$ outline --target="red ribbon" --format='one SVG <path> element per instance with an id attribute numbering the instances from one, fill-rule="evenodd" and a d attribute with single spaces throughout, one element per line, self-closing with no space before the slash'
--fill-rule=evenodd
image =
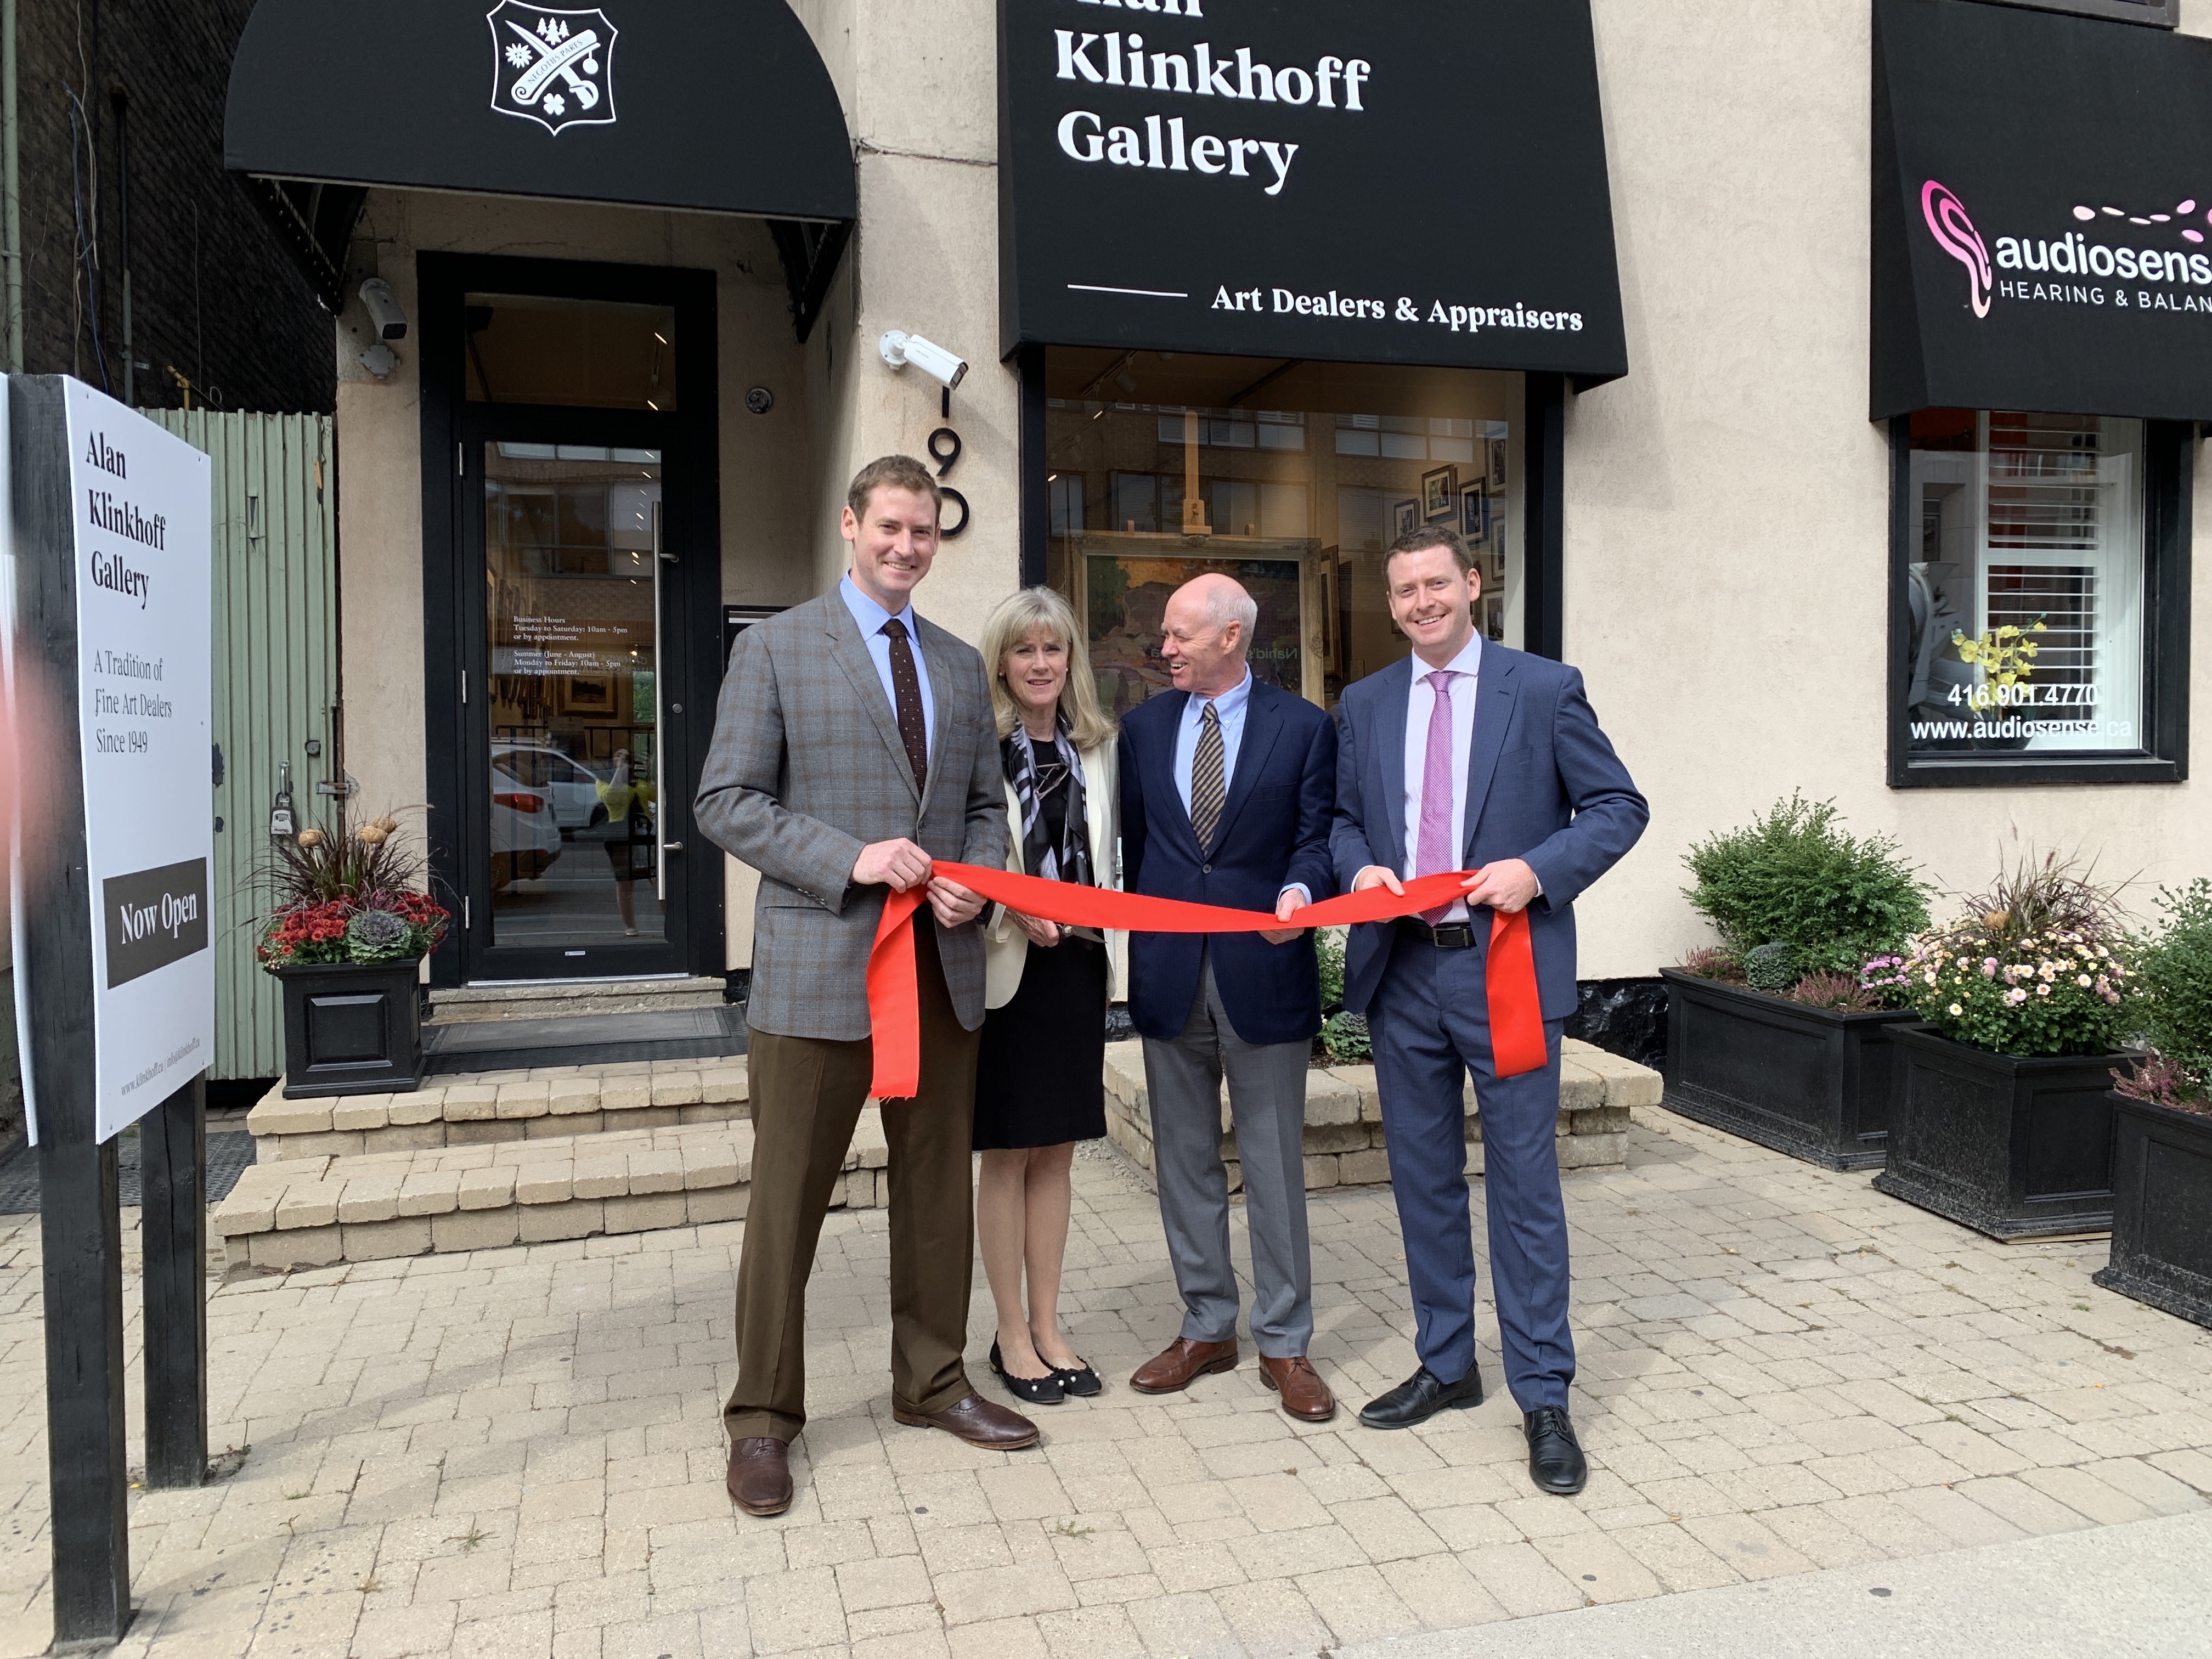
<path id="1" fill-rule="evenodd" d="M 1127 893 L 940 860 L 933 872 L 1016 910 L 1062 925 L 1116 931 L 1188 933 L 1235 933 L 1279 929 L 1286 924 L 1272 915 Z M 920 1091 L 920 1023 L 911 919 L 927 895 L 919 888 L 890 894 L 869 957 L 866 981 L 873 1041 L 872 1093 L 877 1099 L 907 1099 Z M 1543 1069 L 1548 1062 L 1548 1048 L 1535 976 L 1528 914 L 1493 912 L 1486 971 L 1495 1072 L 1503 1079 Z M 1319 902 L 1297 912 L 1291 925 L 1307 928 L 1393 920 L 1446 905 L 1461 897 L 1471 872 L 1427 876 L 1405 883 L 1402 896 L 1381 886 Z"/>

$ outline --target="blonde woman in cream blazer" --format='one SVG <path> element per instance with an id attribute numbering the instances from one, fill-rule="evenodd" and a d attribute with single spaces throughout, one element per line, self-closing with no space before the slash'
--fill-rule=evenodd
<path id="1" fill-rule="evenodd" d="M 1105 1133 L 1102 1072 L 1106 1003 L 1121 994 L 1126 936 L 1068 928 L 1000 908 L 986 917 L 986 1018 L 979 1048 L 974 1145 L 982 1158 L 975 1198 L 978 1244 L 997 1308 L 998 1334 L 990 1353 L 991 1370 L 1017 1400 L 1040 1406 L 1100 1393 L 1101 1381 L 1060 1332 L 1058 1305 L 1070 1218 L 1073 1144 Z M 1029 588 L 1007 598 L 988 623 L 981 647 L 1000 731 L 1012 837 L 1008 868 L 1017 872 L 1100 887 L 1118 887 L 1116 731 L 1100 709 L 1083 641 L 1069 605 L 1048 588 Z"/>

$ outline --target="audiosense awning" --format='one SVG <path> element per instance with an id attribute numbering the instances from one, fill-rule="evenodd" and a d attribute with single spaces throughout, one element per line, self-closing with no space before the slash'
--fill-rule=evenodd
<path id="1" fill-rule="evenodd" d="M 257 179 L 326 301 L 359 201 L 327 189 L 391 186 L 741 214 L 775 221 L 804 331 L 858 210 L 854 152 L 836 88 L 810 37 L 786 0 L 612 0 L 593 8 L 497 0 L 486 9 L 453 0 L 385 0 L 373 8 L 334 7 L 325 0 L 259 0 L 234 59 L 225 121 L 226 166 Z"/>
<path id="2" fill-rule="evenodd" d="M 2184 420 L 2212 419 L 2212 40 L 2113 21 L 1960 0 L 1876 0 L 1870 415 L 1879 420 L 1930 407 L 1982 408 Z"/>

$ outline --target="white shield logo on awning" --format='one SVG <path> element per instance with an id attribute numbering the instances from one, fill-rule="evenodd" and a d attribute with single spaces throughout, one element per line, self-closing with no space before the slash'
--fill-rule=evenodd
<path id="1" fill-rule="evenodd" d="M 611 57 L 618 32 L 602 10 L 556 9 L 513 0 L 504 0 L 487 15 L 495 45 L 494 110 L 534 120 L 555 134 L 574 125 L 612 125 L 615 121 Z"/>

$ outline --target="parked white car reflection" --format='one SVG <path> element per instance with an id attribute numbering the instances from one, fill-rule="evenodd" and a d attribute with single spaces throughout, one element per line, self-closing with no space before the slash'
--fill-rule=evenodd
<path id="1" fill-rule="evenodd" d="M 605 821 L 608 813 L 597 792 L 602 779 L 592 769 L 555 749 L 540 745 L 495 742 L 490 756 L 495 790 L 518 784 L 523 790 L 549 797 L 556 826 L 563 832 L 588 828 Z"/>

